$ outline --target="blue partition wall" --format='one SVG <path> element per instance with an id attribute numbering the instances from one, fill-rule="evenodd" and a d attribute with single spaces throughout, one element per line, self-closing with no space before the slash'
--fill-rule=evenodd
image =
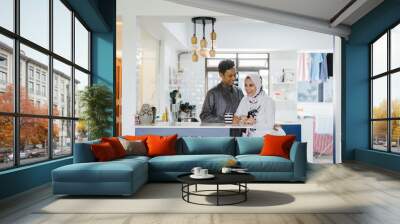
<path id="1" fill-rule="evenodd" d="M 343 40 L 343 55 L 342 60 L 344 70 L 343 87 L 343 120 L 342 140 L 343 144 L 343 160 L 356 160 L 389 169 L 396 170 L 400 170 L 400 156 L 395 155 L 382 152 L 373 151 L 369 149 L 370 134 L 369 109 L 370 102 L 369 93 L 369 43 L 394 24 L 400 22 L 400 0 L 386 0 L 357 22 L 351 28 L 351 34 L 348 40 Z"/>

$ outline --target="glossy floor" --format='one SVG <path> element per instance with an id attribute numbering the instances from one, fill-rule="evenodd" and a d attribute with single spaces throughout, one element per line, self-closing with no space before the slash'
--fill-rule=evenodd
<path id="1" fill-rule="evenodd" d="M 55 223 L 110 223 L 121 224 L 136 223 L 145 224 L 150 223 L 154 224 L 159 223 L 164 224 L 169 223 L 173 224 L 182 223 L 216 224 L 223 223 L 235 224 L 244 223 L 248 224 L 257 223 L 350 223 L 377 223 L 381 224 L 400 223 L 400 174 L 389 172 L 383 170 L 356 163 L 350 163 L 339 165 L 314 165 L 310 166 L 309 177 L 308 183 L 315 183 L 327 189 L 350 203 L 353 201 L 363 201 L 367 206 L 363 208 L 362 213 L 352 214 L 316 214 L 312 213 L 306 214 L 150 214 L 40 214 L 34 213 L 38 207 L 49 201 L 54 200 L 49 186 L 44 186 L 10 199 L 0 202 L 0 223 L 23 223 L 36 224 L 40 223 L 44 224 Z M 315 203 L 321 203 L 316 200 Z"/>

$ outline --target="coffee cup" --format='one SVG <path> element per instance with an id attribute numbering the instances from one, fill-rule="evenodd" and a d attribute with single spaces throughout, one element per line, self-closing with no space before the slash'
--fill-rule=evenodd
<path id="1" fill-rule="evenodd" d="M 233 120 L 233 113 L 225 113 L 224 115 L 224 119 L 225 123 L 231 124 Z"/>
<path id="2" fill-rule="evenodd" d="M 208 169 L 201 169 L 200 172 L 200 176 L 207 176 L 208 174 Z"/>
<path id="3" fill-rule="evenodd" d="M 200 176 L 198 175 L 202 175 L 200 173 L 202 169 L 202 167 L 196 167 L 192 168 L 191 172 L 195 175 Z"/>
<path id="4" fill-rule="evenodd" d="M 221 172 L 224 173 L 229 173 L 233 170 L 231 168 L 227 167 L 222 167 L 222 168 Z"/>

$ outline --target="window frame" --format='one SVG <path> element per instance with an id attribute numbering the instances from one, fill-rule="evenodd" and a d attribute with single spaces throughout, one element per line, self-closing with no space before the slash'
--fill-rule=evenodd
<path id="1" fill-rule="evenodd" d="M 73 84 L 75 81 L 75 69 L 87 74 L 89 78 L 88 86 L 92 86 L 91 57 L 91 41 L 92 31 L 82 19 L 65 0 L 59 0 L 67 9 L 71 11 L 71 16 L 70 21 L 72 29 L 70 34 L 71 36 L 71 58 L 67 59 L 53 51 L 53 37 L 54 27 L 53 0 L 49 0 L 49 45 L 48 49 L 27 39 L 20 35 L 20 0 L 13 0 L 14 19 L 14 30 L 12 31 L 0 26 L 0 34 L 8 38 L 12 39 L 13 43 L 12 65 L 11 69 L 14 81 L 14 99 L 13 112 L 0 112 L 0 116 L 8 117 L 9 115 L 13 120 L 13 166 L 10 167 L 0 168 L 0 172 L 21 167 L 45 162 L 51 160 L 69 157 L 73 155 L 75 139 L 75 130 L 76 122 L 80 118 L 75 116 L 75 108 L 72 107 L 70 116 L 59 116 L 53 115 L 53 59 L 63 63 L 71 67 L 71 90 L 72 95 L 71 104 L 74 105 L 75 101 L 75 89 Z M 21 63 L 20 48 L 21 43 L 22 44 L 49 57 L 47 83 L 45 89 L 47 93 L 45 93 L 48 98 L 48 105 L 49 109 L 46 115 L 21 113 L 20 108 L 20 67 Z M 46 150 L 48 150 L 48 156 L 41 161 L 23 164 L 21 164 L 20 151 L 20 118 L 43 118 L 47 119 L 48 125 L 48 131 L 47 142 L 49 143 Z M 72 128 L 71 139 L 71 154 L 60 156 L 54 156 L 53 136 L 53 122 L 57 120 L 62 120 L 71 121 Z M 75 63 L 75 18 L 81 23 L 88 32 L 88 70 Z M 34 85 L 42 82 L 41 75 L 36 83 L 36 69 L 33 70 L 33 80 L 30 76 L 29 64 L 27 64 L 26 82 L 33 81 Z M 41 94 L 37 96 L 43 96 Z"/>
<path id="2" fill-rule="evenodd" d="M 400 117 L 392 117 L 392 102 L 391 95 L 392 87 L 391 82 L 392 76 L 396 75 L 400 71 L 400 67 L 395 68 L 391 69 L 391 60 L 392 62 L 391 53 L 391 33 L 392 29 L 400 25 L 400 20 L 392 25 L 374 39 L 368 44 L 369 50 L 369 114 L 369 149 L 375 151 L 384 152 L 394 154 L 400 154 L 400 152 L 396 152 L 392 151 L 392 121 L 399 121 Z M 386 118 L 373 118 L 373 98 L 374 94 L 373 89 L 373 81 L 382 77 L 386 77 L 387 95 L 387 102 L 386 109 L 387 111 Z M 373 44 L 385 35 L 387 35 L 387 53 L 386 51 L 387 58 L 386 71 L 382 73 L 373 75 L 373 64 L 374 66 L 373 57 Z M 387 135 L 386 142 L 386 150 L 381 150 L 374 148 L 373 123 L 377 121 L 387 121 L 386 128 Z"/>
<path id="3" fill-rule="evenodd" d="M 235 57 L 233 58 L 224 57 L 224 58 L 220 57 L 220 58 L 216 57 L 211 58 L 209 57 L 205 58 L 205 93 L 207 93 L 208 89 L 208 73 L 211 72 L 217 72 L 218 74 L 218 67 L 210 66 L 208 64 L 208 60 L 221 60 L 230 59 L 234 61 L 235 63 L 236 77 L 235 84 L 239 85 L 239 72 L 259 72 L 259 70 L 268 70 L 268 74 L 270 74 L 270 53 L 266 52 L 218 52 L 218 54 L 235 55 Z M 245 61 L 247 60 L 265 60 L 267 61 L 266 66 L 240 66 L 239 63 L 241 61 Z M 255 55 L 259 54 L 263 55 L 267 55 L 267 58 L 263 57 L 257 58 L 259 57 L 249 58 L 241 58 L 240 55 L 243 54 L 250 54 Z M 270 75 L 268 75 L 268 79 L 270 79 Z M 268 83 L 270 83 L 270 80 L 268 80 Z M 269 91 L 269 87 L 268 90 Z M 269 96 L 269 92 L 268 93 Z"/>

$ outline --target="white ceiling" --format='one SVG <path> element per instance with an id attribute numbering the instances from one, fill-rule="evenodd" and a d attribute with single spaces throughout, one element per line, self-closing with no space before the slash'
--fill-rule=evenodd
<path id="1" fill-rule="evenodd" d="M 292 0 L 200 0 L 165 0 L 167 1 L 192 7 L 219 12 L 221 13 L 244 17 L 278 24 L 303 29 L 346 37 L 350 36 L 351 30 L 350 26 L 378 5 L 384 1 L 382 0 Z M 347 9 L 341 13 L 336 19 L 335 15 L 339 13 L 343 8 Z M 349 3 L 351 3 L 351 7 L 345 8 Z M 335 17 L 335 21 L 330 21 Z"/>
<path id="2" fill-rule="evenodd" d="M 239 0 L 225 0 L 231 2 L 265 8 L 272 9 L 276 10 L 295 14 L 325 20 L 329 20 L 352 0 L 245 0 L 247 1 Z"/>
<path id="3" fill-rule="evenodd" d="M 330 21 L 340 10 L 348 4 L 351 0 L 145 0 L 119 0 L 117 3 L 117 14 L 119 18 L 123 14 L 127 15 L 138 16 L 188 17 L 201 16 L 211 16 L 232 19 L 234 16 L 272 23 L 302 29 L 345 37 L 349 36 L 351 32 L 350 26 L 367 13 L 380 4 L 384 0 L 357 0 L 353 5 L 353 9 L 347 11 L 337 23 L 333 24 Z"/>

